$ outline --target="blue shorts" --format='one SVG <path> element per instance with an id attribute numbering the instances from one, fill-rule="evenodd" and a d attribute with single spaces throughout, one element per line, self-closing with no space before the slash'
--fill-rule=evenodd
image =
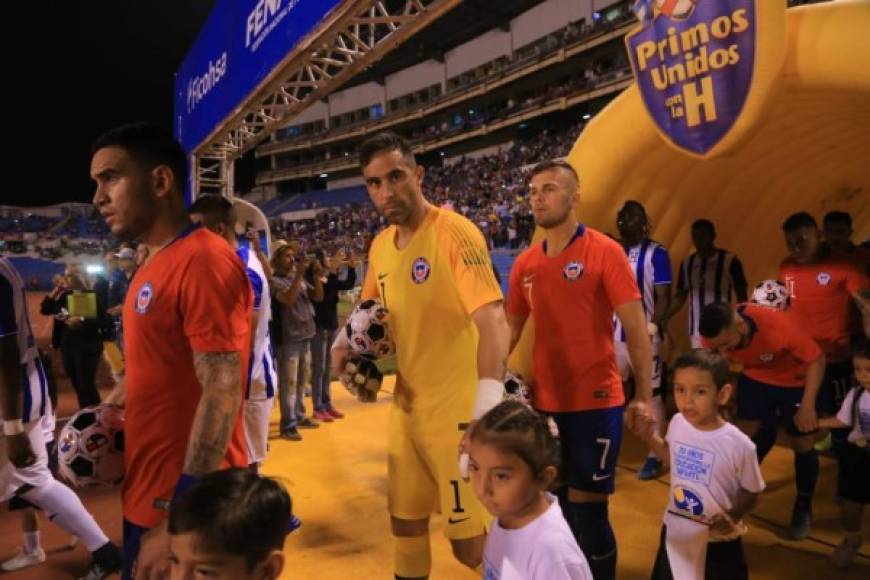
<path id="1" fill-rule="evenodd" d="M 142 538 L 150 529 L 132 523 L 125 519 L 123 521 L 123 541 L 124 563 L 122 575 L 122 580 L 133 580 L 134 576 L 135 565 L 137 560 Z"/>
<path id="2" fill-rule="evenodd" d="M 615 487 L 615 469 L 620 449 L 623 429 L 623 414 L 624 410 L 622 406 L 606 409 L 546 414 L 554 418 L 558 428 L 562 454 L 562 468 L 561 479 L 571 488 L 592 493 L 613 494 Z"/>
<path id="3" fill-rule="evenodd" d="M 800 431 L 795 426 L 793 418 L 799 407 L 804 393 L 804 387 L 784 387 L 772 385 L 754 380 L 741 373 L 737 385 L 737 418 L 741 420 L 758 421 L 767 425 L 782 425 L 790 436 L 800 436 L 808 434 Z M 820 403 L 817 399 L 817 408 Z"/>

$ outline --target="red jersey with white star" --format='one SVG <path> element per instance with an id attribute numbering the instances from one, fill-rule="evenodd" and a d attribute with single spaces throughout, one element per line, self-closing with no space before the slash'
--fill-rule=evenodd
<path id="1" fill-rule="evenodd" d="M 239 352 L 242 356 L 239 397 L 241 402 L 248 366 L 252 296 L 244 267 L 227 241 L 206 229 L 192 228 L 151 257 L 134 275 L 124 305 L 126 410 L 125 415 L 125 476 L 122 492 L 123 517 L 137 525 L 150 528 L 158 524 L 167 513 L 162 508 L 171 497 L 182 470 L 194 417 L 202 390 L 194 368 L 194 352 Z M 241 404 L 223 466 L 247 466 L 247 456 Z"/>
<path id="2" fill-rule="evenodd" d="M 788 258 L 781 263 L 779 277 L 786 285 L 790 293 L 790 313 L 801 327 L 815 339 L 824 352 L 828 361 L 841 361 L 849 357 L 849 338 L 852 325 L 852 295 L 869 287 L 866 274 L 856 261 L 842 254 L 834 253 L 813 264 L 799 264 Z"/>
<path id="3" fill-rule="evenodd" d="M 749 329 L 750 339 L 746 347 L 727 353 L 728 358 L 743 365 L 743 373 L 751 379 L 773 386 L 799 388 L 804 386 L 808 364 L 816 360 L 822 355 L 822 351 L 810 335 L 800 328 L 796 322 L 787 312 L 753 304 L 743 304 L 738 307 L 738 315 L 743 317 Z M 709 348 L 708 340 L 703 338 L 704 346 Z"/>
<path id="4" fill-rule="evenodd" d="M 572 240 L 562 252 L 554 257 L 547 257 L 543 244 L 537 244 L 523 252 L 517 259 L 511 270 L 507 309 L 508 314 L 519 316 L 533 315 L 535 335 L 533 359 L 535 377 L 534 406 L 540 410 L 552 412 L 568 412 L 616 407 L 624 404 L 624 393 L 614 354 L 613 315 L 616 308 L 632 300 L 640 300 L 641 295 L 622 246 L 602 233 L 581 225 Z"/>

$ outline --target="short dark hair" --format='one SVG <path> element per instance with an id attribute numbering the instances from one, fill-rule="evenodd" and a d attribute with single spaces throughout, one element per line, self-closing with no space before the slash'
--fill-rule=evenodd
<path id="1" fill-rule="evenodd" d="M 236 555 L 244 557 L 250 570 L 264 561 L 273 550 L 282 550 L 292 517 L 292 501 L 286 490 L 275 480 L 257 475 L 248 469 L 232 468 L 207 474 L 172 503 L 169 515 L 169 534 L 195 533 L 204 549 L 211 552 Z"/>
<path id="2" fill-rule="evenodd" d="M 232 202 L 220 195 L 214 194 L 201 195 L 188 209 L 188 214 L 201 214 L 208 217 L 213 221 L 226 224 L 234 224 L 235 220 L 235 215 Z"/>
<path id="3" fill-rule="evenodd" d="M 817 222 L 813 216 L 807 212 L 799 212 L 789 216 L 783 223 L 782 228 L 783 232 L 793 232 L 799 229 L 806 228 L 811 228 L 815 229 L 818 228 Z"/>
<path id="4" fill-rule="evenodd" d="M 715 234 L 715 226 L 712 221 L 702 218 L 694 221 L 691 227 L 692 230 L 704 229 L 708 229 Z"/>
<path id="5" fill-rule="evenodd" d="M 852 220 L 851 216 L 847 211 L 829 211 L 824 217 L 823 220 L 823 225 L 834 224 L 841 224 L 850 227 L 852 226 Z"/>
<path id="6" fill-rule="evenodd" d="M 644 218 L 644 219 L 648 221 L 648 215 L 644 206 L 642 203 L 636 200 L 629 199 L 625 201 L 621 208 L 617 212 L 621 213 L 627 209 L 633 207 L 641 212 Z"/>
<path id="7" fill-rule="evenodd" d="M 360 163 L 362 167 L 367 166 L 375 155 L 383 152 L 387 152 L 396 150 L 400 152 L 403 157 L 409 157 L 416 162 L 409 142 L 401 136 L 391 131 L 386 131 L 377 134 L 367 139 L 359 146 L 358 153 Z"/>
<path id="8" fill-rule="evenodd" d="M 701 311 L 699 325 L 699 331 L 702 336 L 709 339 L 714 338 L 731 325 L 735 315 L 733 308 L 730 304 L 722 302 L 714 302 L 704 306 Z"/>
<path id="9" fill-rule="evenodd" d="M 855 339 L 851 346 L 851 354 L 853 358 L 861 358 L 870 359 L 870 338 L 863 337 L 861 338 Z"/>
<path id="10" fill-rule="evenodd" d="M 516 455 L 529 466 L 533 475 L 537 478 L 548 466 L 553 466 L 558 470 L 561 460 L 559 441 L 550 431 L 546 417 L 520 402 L 511 400 L 502 402 L 488 412 L 475 423 L 470 434 L 471 439 L 495 446 L 501 452 Z"/>
<path id="11" fill-rule="evenodd" d="M 705 349 L 694 349 L 678 357 L 672 367 L 674 372 L 682 369 L 693 368 L 709 372 L 717 390 L 730 382 L 731 376 L 729 364 L 726 358 L 721 355 Z"/>
<path id="12" fill-rule="evenodd" d="M 176 139 L 169 132 L 158 126 L 143 122 L 122 125 L 109 130 L 98 137 L 94 142 L 91 148 L 91 158 L 99 150 L 109 147 L 118 147 L 124 149 L 136 160 L 151 169 L 160 165 L 166 165 L 172 170 L 175 180 L 180 191 L 184 191 L 187 172 L 187 158 L 183 149 Z"/>
<path id="13" fill-rule="evenodd" d="M 569 162 L 559 159 L 550 159 L 538 163 L 531 169 L 530 178 L 532 178 L 539 174 L 552 169 L 560 169 L 570 174 L 579 185 L 580 178 L 575 168 Z"/>

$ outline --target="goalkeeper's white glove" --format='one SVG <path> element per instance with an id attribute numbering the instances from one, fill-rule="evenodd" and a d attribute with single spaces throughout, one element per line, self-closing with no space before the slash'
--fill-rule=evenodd
<path id="1" fill-rule="evenodd" d="M 477 392 L 472 410 L 472 421 L 478 420 L 491 409 L 504 400 L 505 396 L 505 388 L 503 382 L 492 378 L 481 378 L 478 382 Z M 469 476 L 468 468 L 469 460 L 469 456 L 467 452 L 461 452 L 459 458 L 459 467 L 461 476 L 466 480 Z"/>

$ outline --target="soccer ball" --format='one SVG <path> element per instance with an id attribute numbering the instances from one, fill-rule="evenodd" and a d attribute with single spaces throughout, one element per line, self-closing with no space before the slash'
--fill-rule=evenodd
<path id="1" fill-rule="evenodd" d="M 680 20 L 687 18 L 693 12 L 697 0 L 656 0 L 656 7 L 660 13 L 669 18 Z"/>
<path id="2" fill-rule="evenodd" d="M 781 310 L 787 309 L 790 302 L 790 296 L 786 287 L 782 282 L 775 280 L 764 280 L 755 287 L 752 296 L 752 302 L 761 305 Z"/>
<path id="3" fill-rule="evenodd" d="M 82 409 L 68 421 L 61 431 L 57 448 L 59 474 L 77 488 L 111 488 L 123 481 L 124 469 L 124 412 L 122 408 L 111 405 L 99 405 Z"/>
<path id="4" fill-rule="evenodd" d="M 375 362 L 365 357 L 360 356 L 347 361 L 344 371 L 338 378 L 341 382 L 353 396 L 362 402 L 375 402 L 384 378 L 382 373 L 378 368 Z"/>
<path id="5" fill-rule="evenodd" d="M 532 400 L 530 392 L 523 380 L 521 376 L 513 374 L 512 372 L 507 371 L 504 383 L 505 391 L 504 400 L 514 400 L 531 407 Z"/>
<path id="6" fill-rule="evenodd" d="M 395 352 L 395 346 L 389 332 L 388 316 L 389 312 L 378 299 L 370 299 L 362 302 L 356 306 L 348 318 L 345 327 L 346 335 L 352 349 L 359 355 L 372 359 L 377 359 L 391 355 Z"/>

